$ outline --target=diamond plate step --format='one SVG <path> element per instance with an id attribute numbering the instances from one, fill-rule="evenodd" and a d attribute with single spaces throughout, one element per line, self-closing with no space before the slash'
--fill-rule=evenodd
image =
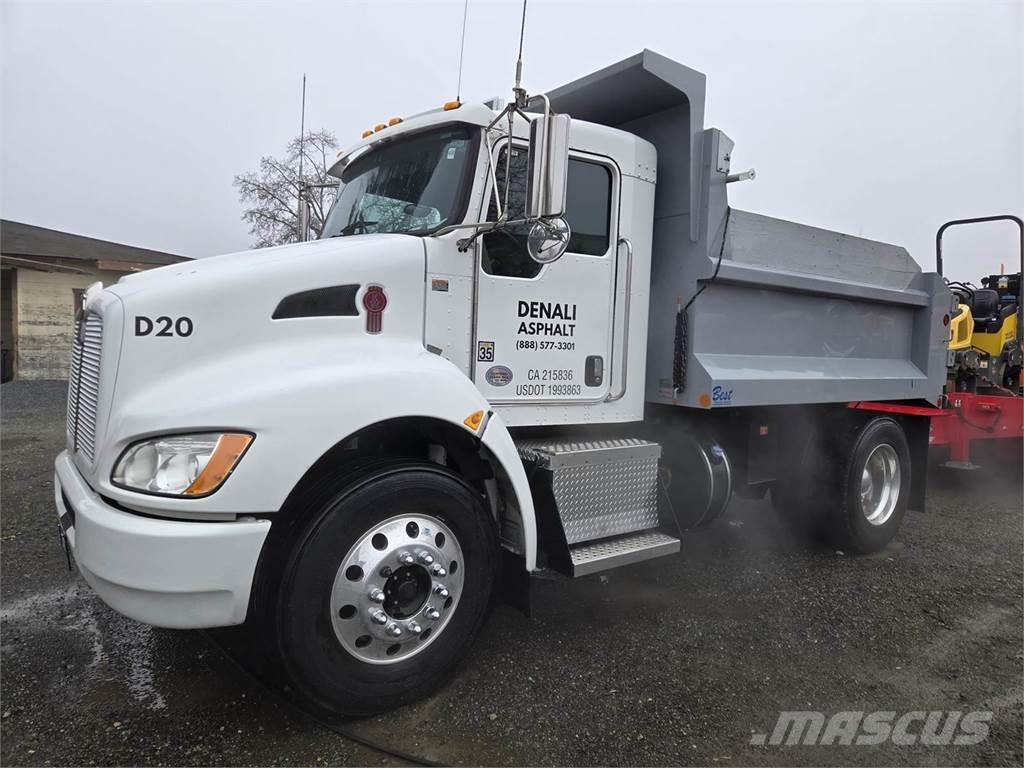
<path id="1" fill-rule="evenodd" d="M 549 485 L 566 544 L 570 546 L 624 534 L 657 528 L 660 524 L 658 512 L 658 462 L 661 451 L 659 444 L 639 439 L 628 438 L 590 441 L 546 440 L 527 440 L 518 442 L 517 447 L 523 460 L 539 471 Z"/>
<path id="2" fill-rule="evenodd" d="M 572 576 L 577 577 L 667 555 L 678 553 L 680 549 L 680 539 L 658 531 L 645 531 L 580 545 L 570 548 Z"/>

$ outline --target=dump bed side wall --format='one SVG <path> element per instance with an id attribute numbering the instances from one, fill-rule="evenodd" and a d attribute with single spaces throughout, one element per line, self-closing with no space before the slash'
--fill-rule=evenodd
<path id="1" fill-rule="evenodd" d="M 719 157 L 728 140 L 718 130 L 705 131 L 700 172 L 703 176 L 700 236 L 697 242 L 687 241 L 679 216 L 655 217 L 652 300 L 648 352 L 648 400 L 704 408 L 877 400 L 938 400 L 945 375 L 946 327 L 942 319 L 949 306 L 948 293 L 938 275 L 923 273 L 904 248 L 728 208 L 724 172 L 719 172 L 712 158 Z M 678 313 L 700 291 L 687 310 L 684 330 Z M 659 184 L 667 171 L 659 162 Z"/>

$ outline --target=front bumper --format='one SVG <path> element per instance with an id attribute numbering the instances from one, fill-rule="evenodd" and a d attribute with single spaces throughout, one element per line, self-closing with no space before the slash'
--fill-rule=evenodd
<path id="1" fill-rule="evenodd" d="M 151 625 L 172 628 L 206 628 L 240 624 L 244 621 L 258 558 L 271 525 L 268 520 L 241 520 L 229 522 L 192 522 L 156 519 L 124 512 L 105 503 L 85 482 L 65 450 L 55 460 L 55 503 L 72 554 L 85 580 L 110 607 L 126 616 Z"/>

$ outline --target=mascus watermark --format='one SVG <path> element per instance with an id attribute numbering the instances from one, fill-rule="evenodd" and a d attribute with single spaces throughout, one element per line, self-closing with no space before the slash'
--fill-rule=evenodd
<path id="1" fill-rule="evenodd" d="M 979 744 L 989 736 L 989 724 L 993 715 L 991 711 L 913 711 L 902 713 L 894 711 L 839 711 L 827 718 L 824 713 L 809 711 L 785 711 L 780 714 L 772 734 L 752 733 L 749 744 L 756 746 L 784 746 L 877 745 L 889 741 L 896 745 L 911 746 L 916 744 L 942 746 L 953 744 L 960 746 Z"/>

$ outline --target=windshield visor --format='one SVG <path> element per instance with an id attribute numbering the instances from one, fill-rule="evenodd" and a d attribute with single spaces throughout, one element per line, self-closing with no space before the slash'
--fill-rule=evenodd
<path id="1" fill-rule="evenodd" d="M 321 238 L 374 233 L 430 234 L 443 226 L 462 222 L 468 200 L 480 129 L 472 126 L 457 125 L 400 138 L 372 150 L 356 160 L 343 172 L 336 200 L 325 222 Z"/>

